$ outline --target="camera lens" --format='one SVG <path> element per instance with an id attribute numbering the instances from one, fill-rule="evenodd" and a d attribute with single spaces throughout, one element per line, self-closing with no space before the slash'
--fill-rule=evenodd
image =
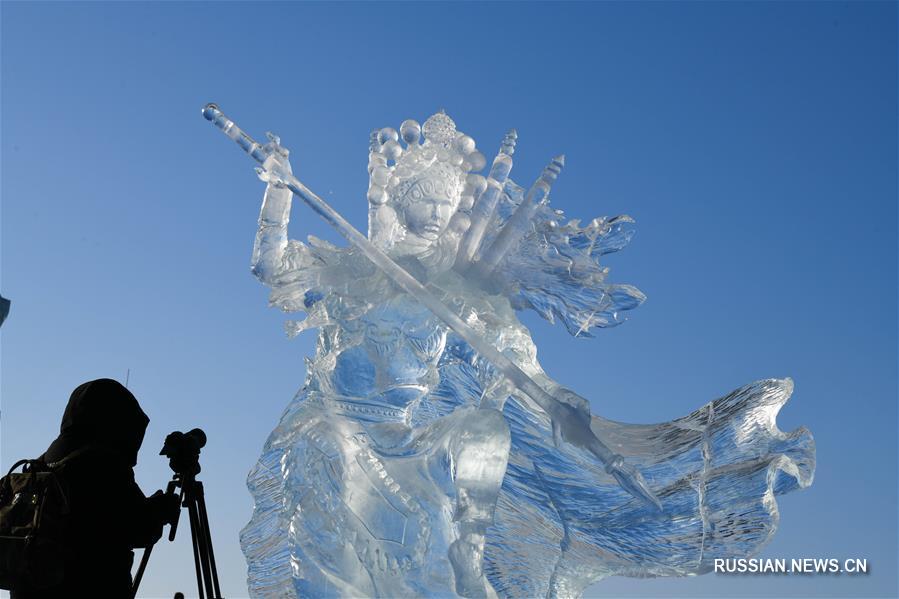
<path id="1" fill-rule="evenodd" d="M 196 428 L 185 434 L 192 438 L 199 448 L 204 447 L 207 441 L 207 438 L 203 430 Z"/>

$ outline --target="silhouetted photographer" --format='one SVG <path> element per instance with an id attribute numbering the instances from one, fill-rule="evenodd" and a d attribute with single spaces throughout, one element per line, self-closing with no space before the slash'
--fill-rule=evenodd
<path id="1" fill-rule="evenodd" d="M 131 572 L 134 556 L 132 549 L 150 546 L 161 537 L 163 524 L 177 521 L 180 510 L 178 496 L 160 491 L 146 498 L 135 481 L 133 471 L 149 420 L 131 392 L 114 380 L 101 379 L 85 383 L 74 390 L 64 413 L 60 434 L 39 459 L 25 462 L 25 473 L 7 476 L 4 482 L 2 507 L 3 573 L 11 577 L 12 599 L 79 597 L 128 598 L 132 596 Z M 26 523 L 35 528 L 35 534 L 24 540 L 20 551 L 13 550 L 17 514 L 26 514 L 25 506 L 39 502 L 47 506 L 44 521 L 39 525 Z M 37 577 L 40 582 L 36 587 L 15 586 L 23 580 L 33 580 Z"/>

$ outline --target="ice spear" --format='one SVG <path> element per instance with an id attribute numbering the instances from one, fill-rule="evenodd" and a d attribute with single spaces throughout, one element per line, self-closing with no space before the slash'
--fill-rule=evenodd
<path id="1" fill-rule="evenodd" d="M 262 164 L 260 175 L 270 182 L 283 185 L 300 198 L 375 264 L 387 276 L 401 288 L 419 301 L 471 346 L 478 353 L 491 363 L 519 390 L 540 406 L 552 419 L 554 436 L 589 451 L 604 464 L 606 470 L 627 492 L 661 510 L 661 505 L 637 469 L 627 463 L 598 439 L 591 429 L 589 412 L 552 397 L 512 361 L 481 336 L 438 298 L 431 293 L 416 279 L 373 244 L 330 206 L 291 174 L 285 171 L 271 149 L 257 143 L 225 116 L 215 104 L 208 104 L 202 111 L 203 116 L 218 127 L 256 161 Z"/>
<path id="2" fill-rule="evenodd" d="M 489 248 L 483 252 L 473 267 L 473 274 L 483 278 L 488 277 L 509 250 L 525 235 L 538 208 L 548 197 L 552 185 L 564 166 L 565 156 L 561 155 L 552 159 L 532 186 Z"/>
<path id="3" fill-rule="evenodd" d="M 499 152 L 493 161 L 487 181 L 487 187 L 481 195 L 472 210 L 471 223 L 460 245 L 455 266 L 458 271 L 463 272 L 469 267 L 479 248 L 486 229 L 493 214 L 498 200 L 513 165 L 512 156 L 514 152 L 517 136 L 516 130 L 512 129 L 505 136 Z"/>

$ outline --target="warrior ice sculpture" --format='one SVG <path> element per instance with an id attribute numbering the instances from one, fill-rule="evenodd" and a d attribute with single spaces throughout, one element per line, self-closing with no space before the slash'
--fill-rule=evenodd
<path id="1" fill-rule="evenodd" d="M 574 336 L 590 336 L 592 329 L 617 325 L 644 297 L 635 287 L 608 283 L 598 257 L 625 247 L 631 235 L 627 216 L 561 223 L 562 212 L 549 207 L 549 192 L 565 161 L 556 157 L 527 192 L 508 179 L 516 140 L 514 131 L 507 135 L 486 179 L 478 174 L 487 161 L 446 114 L 374 132 L 370 141 L 369 236 L 363 237 L 292 175 L 287 152 L 273 135 L 264 147 L 252 141 L 211 104 L 203 113 L 262 164 L 259 175 L 267 184 L 252 261 L 254 275 L 272 288 L 271 303 L 286 311 L 306 311 L 305 320 L 287 324 L 291 336 L 312 327 L 320 329 L 315 357 L 307 362 L 307 381 L 281 417 L 248 481 L 257 506 L 240 539 L 248 561 L 250 593 L 263 597 L 578 596 L 589 583 L 612 574 L 643 576 L 696 574 L 709 571 L 714 558 L 752 555 L 772 537 L 778 520 L 773 495 L 810 484 L 814 467 L 814 443 L 805 428 L 786 435 L 776 428 L 775 416 L 792 391 L 790 380 L 768 380 L 746 386 L 684 418 L 660 425 L 625 425 L 590 416 L 588 402 L 549 378 L 536 361 L 536 348 L 514 311 L 531 307 L 551 322 L 558 318 Z M 344 249 L 310 237 L 309 245 L 286 238 L 292 194 L 297 194 L 354 244 Z"/>

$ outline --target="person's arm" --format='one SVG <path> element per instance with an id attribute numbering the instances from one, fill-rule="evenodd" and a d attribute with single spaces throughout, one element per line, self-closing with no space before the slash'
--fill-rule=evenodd
<path id="1" fill-rule="evenodd" d="M 90 534 L 91 539 L 80 539 L 77 543 L 104 551 L 119 551 L 126 548 L 145 547 L 160 538 L 163 524 L 169 521 L 177 498 L 168 497 L 158 494 L 147 498 L 136 483 L 132 467 L 119 463 L 110 455 L 99 454 L 98 458 L 88 460 L 67 472 L 73 503 L 73 517 L 79 522 L 77 534 Z"/>
<path id="2" fill-rule="evenodd" d="M 158 541 L 162 534 L 163 525 L 172 521 L 173 511 L 179 509 L 176 504 L 178 496 L 165 496 L 161 490 L 148 497 L 144 496 L 136 482 L 132 482 L 127 492 L 128 496 L 127 500 L 128 512 L 123 514 L 122 523 L 129 546 L 133 548 L 146 547 Z"/>

